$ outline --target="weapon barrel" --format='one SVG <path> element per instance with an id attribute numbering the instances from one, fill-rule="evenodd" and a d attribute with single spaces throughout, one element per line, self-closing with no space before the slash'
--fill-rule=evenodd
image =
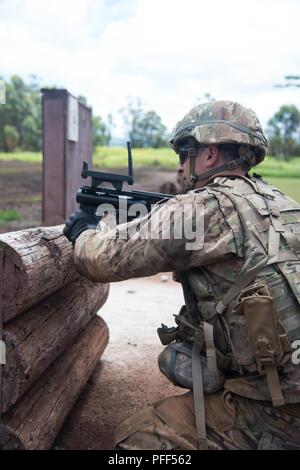
<path id="1" fill-rule="evenodd" d="M 120 200 L 125 200 L 128 208 L 134 204 L 140 203 L 148 207 L 150 203 L 144 199 L 133 198 L 126 195 L 121 194 L 112 194 L 112 195 L 105 193 L 90 193 L 84 192 L 80 189 L 77 193 L 76 201 L 80 204 L 97 208 L 101 204 L 110 204 L 118 209 L 120 204 Z"/>
<path id="2" fill-rule="evenodd" d="M 121 197 L 123 201 L 126 199 L 128 208 L 129 207 L 134 204 L 139 203 L 144 205 L 150 209 L 152 204 L 175 197 L 174 195 L 165 194 L 153 192 L 141 191 L 134 190 L 130 191 L 118 191 L 114 189 L 100 188 L 97 191 L 87 187 L 85 187 L 78 190 L 76 199 L 77 203 L 93 207 L 97 207 L 101 204 L 110 204 L 117 208 Z"/>

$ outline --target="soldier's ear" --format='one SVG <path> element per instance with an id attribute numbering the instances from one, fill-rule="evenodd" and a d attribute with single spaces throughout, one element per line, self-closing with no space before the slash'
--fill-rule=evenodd
<path id="1" fill-rule="evenodd" d="M 219 150 L 217 146 L 213 145 L 209 145 L 208 148 L 208 152 L 209 150 L 208 155 L 209 159 L 216 157 L 220 156 L 219 155 Z"/>
<path id="2" fill-rule="evenodd" d="M 209 145 L 207 149 L 208 149 L 206 160 L 209 165 L 212 166 L 218 162 L 220 154 L 220 152 L 217 146 L 213 145 Z"/>

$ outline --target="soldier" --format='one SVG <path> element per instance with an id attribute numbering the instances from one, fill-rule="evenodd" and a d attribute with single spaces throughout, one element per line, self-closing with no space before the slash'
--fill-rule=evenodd
<path id="1" fill-rule="evenodd" d="M 179 157 L 183 170 L 183 193 L 154 209 L 148 216 L 117 226 L 116 237 L 111 237 L 109 233 L 96 231 L 97 218 L 78 210 L 67 222 L 64 232 L 75 245 L 74 258 L 80 273 L 95 282 L 112 282 L 175 270 L 175 278 L 182 283 L 185 303 L 176 318 L 176 327 L 169 328 L 163 325 L 158 331 L 165 348 L 159 358 L 160 369 L 174 384 L 191 390 L 177 396 L 166 398 L 141 411 L 121 424 L 116 434 L 116 447 L 122 449 L 267 449 L 300 448 L 300 368 L 292 362 L 293 342 L 300 337 L 300 205 L 255 175 L 247 172 L 265 158 L 267 142 L 256 114 L 238 103 L 227 101 L 216 101 L 194 107 L 175 127 L 170 144 Z M 195 227 L 196 207 L 200 210 L 204 225 L 203 244 L 191 248 L 184 236 L 175 237 L 176 214 L 184 212 L 184 207 L 189 207 L 189 216 Z M 170 216 L 170 237 L 145 237 L 139 236 L 151 223 L 160 234 L 164 229 L 161 221 Z M 136 228 L 136 234 L 124 236 L 128 228 Z"/>

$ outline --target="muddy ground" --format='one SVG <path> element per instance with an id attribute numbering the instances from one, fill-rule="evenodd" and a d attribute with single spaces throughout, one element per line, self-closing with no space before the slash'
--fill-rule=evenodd
<path id="1" fill-rule="evenodd" d="M 172 314 L 177 313 L 183 301 L 180 286 L 171 280 L 171 274 L 168 278 L 158 275 L 153 277 L 127 281 L 111 285 L 109 297 L 100 314 L 107 322 L 110 332 L 110 342 L 104 354 L 75 406 L 70 414 L 54 444 L 54 448 L 63 449 L 113 449 L 113 433 L 121 421 L 146 405 L 163 397 L 184 391 L 173 386 L 159 371 L 157 364 L 157 356 L 162 348 L 155 330 L 163 323 L 174 324 Z M 28 228 L 42 225 L 42 165 L 16 162 L 0 162 L 0 211 L 17 211 L 21 219 L 0 223 L 0 233 Z M 168 187 L 162 188 L 163 183 L 174 182 L 176 178 L 173 172 L 141 169 L 135 171 L 136 189 L 168 192 Z"/>

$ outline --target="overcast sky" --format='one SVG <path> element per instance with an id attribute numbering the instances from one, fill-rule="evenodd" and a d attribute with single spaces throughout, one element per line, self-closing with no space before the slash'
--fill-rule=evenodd
<path id="1" fill-rule="evenodd" d="M 273 84 L 282 83 L 285 74 L 300 74 L 300 56 L 299 52 L 300 36 L 300 0 L 117 0 L 0 0 L 0 75 L 6 78 L 17 73 L 26 79 L 31 73 L 40 77 L 42 85 L 54 85 L 68 89 L 73 94 L 86 96 L 95 113 L 104 117 L 109 113 L 115 114 L 125 105 L 127 96 L 140 96 L 147 109 L 155 109 L 169 129 L 197 102 L 203 100 L 204 93 L 210 93 L 214 98 L 235 100 L 254 109 L 264 125 L 281 104 L 290 103 L 300 106 L 300 89 L 276 89 Z"/>

